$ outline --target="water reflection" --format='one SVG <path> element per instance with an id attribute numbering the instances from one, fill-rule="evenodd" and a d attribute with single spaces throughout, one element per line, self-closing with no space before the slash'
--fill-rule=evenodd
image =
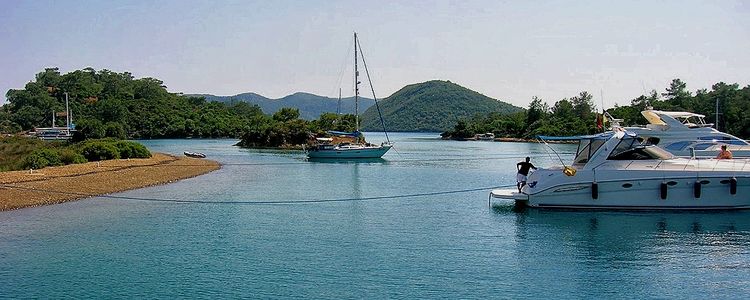
<path id="1" fill-rule="evenodd" d="M 636 266 L 657 266 L 664 263 L 678 263 L 703 268 L 729 268 L 748 267 L 746 248 L 750 245 L 750 213 L 745 211 L 701 212 L 639 212 L 617 211 L 572 211 L 524 209 L 508 205 L 493 207 L 493 213 L 503 215 L 515 215 L 515 237 L 521 252 L 537 251 L 541 248 L 564 257 L 574 257 L 592 265 L 597 265 L 609 268 L 632 268 Z M 695 260 L 696 256 L 704 259 Z"/>
<path id="2" fill-rule="evenodd" d="M 513 206 L 493 206 L 493 212 L 498 213 L 506 213 L 510 211 L 516 214 L 516 225 L 520 227 L 543 225 L 563 230 L 575 232 L 596 232 L 604 234 L 615 234 L 619 235 L 668 232 L 679 233 L 723 233 L 739 231 L 745 231 L 750 232 L 750 212 L 744 211 L 693 212 L 689 211 L 669 212 L 645 211 L 641 212 L 619 211 L 577 211 L 555 210 L 531 209 Z"/>

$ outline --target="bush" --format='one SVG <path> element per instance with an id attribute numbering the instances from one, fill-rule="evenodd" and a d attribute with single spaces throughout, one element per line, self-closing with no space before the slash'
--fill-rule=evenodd
<path id="1" fill-rule="evenodd" d="M 65 149 L 67 150 L 63 150 L 60 154 L 61 161 L 65 164 L 76 164 L 83 163 L 87 162 L 87 159 L 81 154 L 69 149 Z"/>
<path id="2" fill-rule="evenodd" d="M 118 141 L 113 144 L 119 151 L 120 158 L 147 158 L 151 157 L 151 153 L 146 147 L 139 143 L 131 141 Z"/>
<path id="3" fill-rule="evenodd" d="M 58 166 L 63 164 L 60 155 L 58 151 L 51 149 L 42 148 L 35 150 L 31 153 L 24 159 L 23 166 L 24 169 L 40 169 L 49 166 Z"/>
<path id="4" fill-rule="evenodd" d="M 120 158 L 120 153 L 117 147 L 115 147 L 113 143 L 109 143 L 104 141 L 91 141 L 84 144 L 81 149 L 81 154 L 89 161 L 95 161 L 115 159 Z"/>
<path id="5" fill-rule="evenodd" d="M 83 141 L 89 139 L 97 139 L 105 137 L 106 133 L 105 127 L 100 120 L 96 119 L 82 119 L 77 122 L 75 129 L 77 130 L 73 134 L 73 141 L 78 142 Z"/>
<path id="6" fill-rule="evenodd" d="M 122 124 L 115 122 L 108 122 L 105 126 L 105 135 L 106 137 L 110 137 L 118 139 L 122 139 L 126 138 L 126 133 L 124 128 Z"/>

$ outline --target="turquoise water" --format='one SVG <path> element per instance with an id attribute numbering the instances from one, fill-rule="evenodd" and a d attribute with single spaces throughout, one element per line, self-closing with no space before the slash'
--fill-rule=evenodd
<path id="1" fill-rule="evenodd" d="M 434 134 L 390 134 L 397 146 L 380 160 L 361 162 L 307 162 L 300 152 L 246 150 L 231 146 L 235 140 L 163 140 L 143 141 L 151 150 L 178 154 L 186 150 L 203 152 L 224 164 L 220 171 L 170 184 L 115 194 L 132 198 L 92 198 L 64 204 L 0 213 L 0 298 L 360 298 L 701 298 L 746 298 L 750 288 L 750 212 L 689 213 L 631 212 L 514 211 L 511 204 L 487 207 L 489 187 L 515 184 L 515 163 L 528 154 L 540 167 L 554 163 L 539 144 L 439 141 Z M 570 160 L 572 145 L 555 145 L 563 157 Z M 380 135 L 368 134 L 369 141 L 381 141 Z M 403 196 L 447 192 L 425 196 Z M 310 200 L 337 201 L 305 203 Z"/>

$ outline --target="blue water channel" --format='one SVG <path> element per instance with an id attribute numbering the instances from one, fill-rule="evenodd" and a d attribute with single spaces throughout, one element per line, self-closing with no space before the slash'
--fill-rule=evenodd
<path id="1" fill-rule="evenodd" d="M 491 187 L 515 185 L 515 164 L 528 154 L 539 167 L 556 164 L 557 156 L 548 154 L 543 145 L 531 143 L 468 142 L 441 141 L 436 134 L 399 133 L 390 135 L 397 145 L 379 161 L 307 161 L 300 151 L 249 150 L 232 146 L 237 140 L 158 140 L 140 141 L 154 151 L 181 154 L 184 150 L 202 152 L 224 165 L 219 171 L 170 184 L 115 194 L 126 198 L 97 197 L 57 205 L 0 212 L 0 298 L 313 298 L 336 299 L 389 298 L 404 299 L 427 298 L 472 299 L 499 298 L 694 298 L 746 298 L 750 291 L 750 212 L 682 212 L 562 211 L 514 210 L 511 203 L 488 208 L 487 196 Z M 563 159 L 570 160 L 575 145 L 552 145 Z M 378 142 L 385 137 L 374 133 L 366 135 L 371 142 Z"/>

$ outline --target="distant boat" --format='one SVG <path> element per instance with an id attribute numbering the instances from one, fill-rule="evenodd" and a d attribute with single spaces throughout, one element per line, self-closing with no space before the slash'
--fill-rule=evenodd
<path id="1" fill-rule="evenodd" d="M 36 137 L 42 140 L 49 141 L 56 141 L 58 140 L 67 141 L 72 139 L 75 126 L 72 122 L 72 113 L 69 107 L 68 93 L 65 93 L 66 112 L 59 112 L 60 116 L 66 116 L 66 127 L 56 127 L 55 125 L 56 123 L 55 118 L 58 113 L 53 111 L 52 116 L 52 127 L 46 128 L 35 128 L 34 131 L 30 132 L 29 135 Z"/>
<path id="2" fill-rule="evenodd" d="M 487 141 L 492 141 L 495 139 L 495 135 L 492 133 L 486 133 L 484 134 L 476 134 L 475 137 L 476 140 Z"/>
<path id="3" fill-rule="evenodd" d="M 306 153 L 309 158 L 330 158 L 347 159 L 370 158 L 381 158 L 393 145 L 388 138 L 384 122 L 381 115 L 380 119 L 387 140 L 379 145 L 367 143 L 364 138 L 364 136 L 359 130 L 358 105 L 359 92 L 358 67 L 357 53 L 359 45 L 356 32 L 354 35 L 354 65 L 355 99 L 355 132 L 344 132 L 330 131 L 327 133 L 333 137 L 329 138 L 317 138 L 309 149 L 305 149 Z M 378 103 L 373 90 L 373 97 L 375 100 L 375 105 L 380 115 Z M 369 73 L 362 54 L 364 66 L 369 80 Z M 361 46 L 359 49 L 361 55 Z"/>
<path id="4" fill-rule="evenodd" d="M 184 155 L 189 157 L 196 158 L 204 158 L 207 156 L 203 153 L 198 152 L 194 152 L 184 151 Z"/>
<path id="5" fill-rule="evenodd" d="M 750 158 L 750 143 L 730 134 L 711 128 L 714 124 L 704 122 L 704 115 L 687 112 L 673 112 L 648 109 L 640 112 L 649 123 L 644 127 L 623 127 L 626 131 L 634 133 L 648 141 L 652 144 L 657 145 L 677 156 L 687 157 L 692 156 L 706 158 L 714 158 L 719 153 L 721 146 L 726 145 L 735 158 Z M 618 123 L 613 123 L 617 127 Z"/>

